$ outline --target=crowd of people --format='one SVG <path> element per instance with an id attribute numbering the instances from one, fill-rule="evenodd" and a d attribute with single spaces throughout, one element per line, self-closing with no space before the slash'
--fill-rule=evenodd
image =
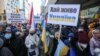
<path id="1" fill-rule="evenodd" d="M 0 23 L 0 56 L 55 56 L 55 53 L 59 43 L 59 40 L 61 40 L 64 44 L 70 48 L 67 53 L 63 56 L 71 56 L 71 55 L 73 56 L 71 52 L 72 49 L 74 52 L 74 56 L 100 56 L 100 22 L 95 21 L 91 21 L 93 22 L 90 22 L 86 27 L 85 22 L 82 22 L 79 26 L 79 27 L 65 26 L 63 25 L 60 33 L 60 29 L 59 25 L 47 24 L 46 27 L 46 41 L 48 48 L 48 52 L 46 53 L 44 53 L 44 48 L 42 40 L 41 42 L 42 32 L 42 25 L 40 24 L 36 24 L 36 28 L 35 30 L 31 29 L 30 28 L 27 24 L 21 24 L 21 27 L 20 25 L 8 24 Z"/>

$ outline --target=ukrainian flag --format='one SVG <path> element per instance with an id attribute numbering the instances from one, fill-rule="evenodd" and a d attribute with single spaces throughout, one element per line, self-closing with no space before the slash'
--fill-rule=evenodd
<path id="1" fill-rule="evenodd" d="M 43 43 L 44 47 L 44 53 L 47 53 L 48 51 L 48 47 L 46 41 L 46 22 L 43 18 L 42 25 L 43 28 L 42 33 L 42 38 L 41 39 Z"/>
<path id="2" fill-rule="evenodd" d="M 69 50 L 69 47 L 67 46 L 60 40 L 59 42 L 55 53 L 54 56 L 66 56 Z"/>

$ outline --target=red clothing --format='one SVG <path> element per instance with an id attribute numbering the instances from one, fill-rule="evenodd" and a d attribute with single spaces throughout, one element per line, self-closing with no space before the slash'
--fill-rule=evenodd
<path id="1" fill-rule="evenodd" d="M 88 33 L 84 31 L 80 31 L 79 33 L 78 31 L 78 39 L 80 43 L 89 43 L 89 39 L 90 40 L 88 36 Z"/>

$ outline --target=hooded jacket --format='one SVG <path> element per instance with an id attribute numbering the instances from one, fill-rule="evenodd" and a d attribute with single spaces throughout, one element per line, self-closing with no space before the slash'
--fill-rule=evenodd
<path id="1" fill-rule="evenodd" d="M 39 42 L 39 38 L 36 34 L 32 35 L 29 34 L 26 38 L 25 40 L 25 44 L 28 49 L 28 53 L 31 52 L 35 51 L 36 55 L 39 55 L 38 51 L 38 47 L 34 48 L 31 48 L 33 44 L 34 45 L 38 46 Z"/>

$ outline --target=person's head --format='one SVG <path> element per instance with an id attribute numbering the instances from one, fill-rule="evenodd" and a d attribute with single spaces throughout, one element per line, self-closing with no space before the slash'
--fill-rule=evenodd
<path id="1" fill-rule="evenodd" d="M 12 32 L 10 27 L 7 27 L 5 31 L 5 37 L 4 35 L 5 39 L 9 40 L 10 39 L 11 39 L 12 36 Z"/>
<path id="2" fill-rule="evenodd" d="M 4 40 L 0 38 L 0 48 L 2 48 L 4 44 Z"/>
<path id="3" fill-rule="evenodd" d="M 100 39 L 100 28 L 96 28 L 98 29 L 93 30 L 93 36 L 97 38 L 98 39 Z"/>
<path id="4" fill-rule="evenodd" d="M 30 35 L 33 35 L 37 32 L 34 30 L 30 29 L 29 32 Z"/>
<path id="5" fill-rule="evenodd" d="M 22 32 L 20 31 L 16 31 L 15 34 L 16 38 L 19 38 L 23 36 Z"/>

